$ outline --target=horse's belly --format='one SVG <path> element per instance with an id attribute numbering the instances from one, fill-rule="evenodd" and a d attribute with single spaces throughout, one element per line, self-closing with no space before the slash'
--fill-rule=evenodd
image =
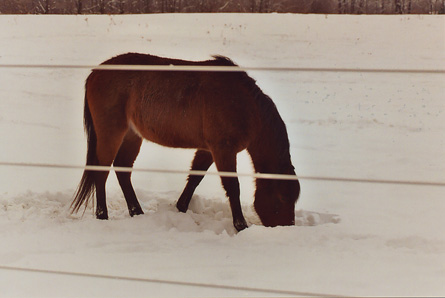
<path id="1" fill-rule="evenodd" d="M 143 138 L 163 146 L 179 148 L 200 148 L 205 149 L 206 147 L 202 134 L 202 128 L 192 121 L 187 121 L 178 117 L 179 118 L 172 117 L 167 120 L 163 120 L 145 119 L 141 121 L 131 121 L 131 128 Z"/>

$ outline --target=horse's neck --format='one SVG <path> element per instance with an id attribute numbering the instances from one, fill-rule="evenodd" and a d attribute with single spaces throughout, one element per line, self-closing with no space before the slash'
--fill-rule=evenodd
<path id="1" fill-rule="evenodd" d="M 251 157 L 256 172 L 261 173 L 272 173 L 283 174 L 287 173 L 290 163 L 289 143 L 286 128 L 278 113 L 276 113 L 277 117 L 265 117 L 266 122 L 262 124 L 262 128 L 259 132 L 254 142 L 249 146 L 248 151 Z"/>

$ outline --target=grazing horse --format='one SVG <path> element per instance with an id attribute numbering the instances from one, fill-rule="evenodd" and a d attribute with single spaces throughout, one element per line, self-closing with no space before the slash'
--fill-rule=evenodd
<path id="1" fill-rule="evenodd" d="M 257 173 L 266 173 L 295 175 L 289 151 L 289 141 L 285 125 L 272 101 L 245 72 L 237 71 L 222 72 L 202 71 L 163 71 L 107 70 L 96 69 L 91 72 L 86 82 L 84 121 L 88 144 L 86 165 L 132 167 L 140 149 L 143 138 L 164 146 L 182 148 L 197 148 L 190 170 L 206 171 L 214 161 L 218 171 L 236 172 L 236 157 L 238 152 L 247 149 Z M 271 180 L 257 178 L 254 207 L 264 226 L 294 225 L 294 210 L 300 191 L 299 180 Z M 86 207 L 92 195 L 96 192 L 96 218 L 108 219 L 105 186 L 109 171 L 97 171 L 85 170 L 71 206 L 73 212 L 77 212 L 84 203 Z M 105 61 L 104 65 L 175 65 L 198 66 L 237 66 L 229 58 L 215 55 L 212 60 L 196 62 L 165 58 L 145 54 L 127 53 Z M 238 177 L 220 177 L 230 203 L 234 226 L 239 231 L 248 227 L 241 209 Z M 124 194 L 131 216 L 143 214 L 131 182 L 131 172 L 115 172 Z M 186 185 L 176 205 L 180 212 L 186 212 L 193 194 L 204 175 L 189 175 Z"/>

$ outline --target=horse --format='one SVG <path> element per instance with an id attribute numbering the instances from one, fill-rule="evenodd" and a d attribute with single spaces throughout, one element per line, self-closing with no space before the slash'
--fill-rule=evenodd
<path id="1" fill-rule="evenodd" d="M 209 71 L 155 71 L 94 69 L 87 78 L 85 86 L 84 125 L 87 138 L 87 152 L 86 165 L 126 167 L 132 168 L 144 139 L 169 147 L 197 149 L 190 170 L 205 171 L 214 163 L 219 172 L 236 172 L 236 157 L 239 152 L 246 149 L 251 158 L 255 172 L 277 174 L 296 175 L 292 164 L 286 127 L 273 102 L 244 71 L 213 72 Z M 295 205 L 300 193 L 299 180 L 275 180 L 256 178 L 254 208 L 264 226 L 295 225 Z M 108 219 L 105 186 L 109 171 L 94 171 L 85 169 L 71 205 L 71 213 L 78 212 L 83 204 L 86 208 L 91 197 L 96 193 L 96 219 Z M 119 55 L 106 61 L 102 65 L 172 65 L 240 67 L 227 57 L 217 56 L 205 61 L 189 61 L 136 53 L 128 53 Z M 235 229 L 240 231 L 248 227 L 241 208 L 239 182 L 237 177 L 221 176 L 221 182 L 229 200 Z M 144 213 L 137 199 L 131 180 L 131 172 L 115 171 L 131 216 L 140 215 Z M 184 189 L 175 207 L 181 212 L 186 212 L 194 191 L 205 175 L 189 174 Z"/>

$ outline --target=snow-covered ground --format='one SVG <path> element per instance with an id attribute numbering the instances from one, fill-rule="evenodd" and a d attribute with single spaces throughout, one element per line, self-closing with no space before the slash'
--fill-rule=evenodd
<path id="1" fill-rule="evenodd" d="M 0 297 L 77 297 L 202 296 L 263 296 L 306 293 L 341 295 L 402 296 L 445 295 L 445 216 L 445 189 L 441 187 L 333 182 L 302 180 L 302 194 L 296 207 L 296 227 L 264 228 L 251 210 L 253 190 L 252 178 L 241 178 L 242 204 L 251 227 L 237 235 L 232 226 L 230 210 L 217 176 L 206 177 L 198 189 L 188 214 L 177 213 L 174 205 L 185 183 L 185 175 L 135 172 L 133 182 L 146 215 L 130 218 L 115 178 L 111 174 L 108 182 L 110 221 L 95 221 L 92 210 L 77 216 L 69 215 L 68 208 L 82 170 L 13 167 L 1 166 L 0 174 Z M 170 15 L 104 16 L 0 16 L 0 64 L 58 64 L 95 65 L 117 54 L 133 51 L 187 59 L 206 59 L 213 54 L 227 55 L 242 66 L 261 66 L 410 69 L 445 69 L 445 18 L 441 16 L 361 16 L 210 14 Z M 289 72 L 255 72 L 250 72 L 263 90 L 273 98 L 288 128 L 293 160 L 297 173 L 303 176 L 324 176 L 445 182 L 445 75 L 439 74 Z M 0 68 L 0 161 L 83 165 L 86 147 L 82 124 L 83 85 L 89 71 L 85 69 L 46 69 Z M 165 148 L 145 142 L 135 167 L 188 170 L 194 151 Z M 238 171 L 252 171 L 248 155 L 240 152 Z M 89 276 L 10 270 L 11 267 L 85 274 Z M 268 289 L 264 292 L 255 292 L 253 288 Z"/>

